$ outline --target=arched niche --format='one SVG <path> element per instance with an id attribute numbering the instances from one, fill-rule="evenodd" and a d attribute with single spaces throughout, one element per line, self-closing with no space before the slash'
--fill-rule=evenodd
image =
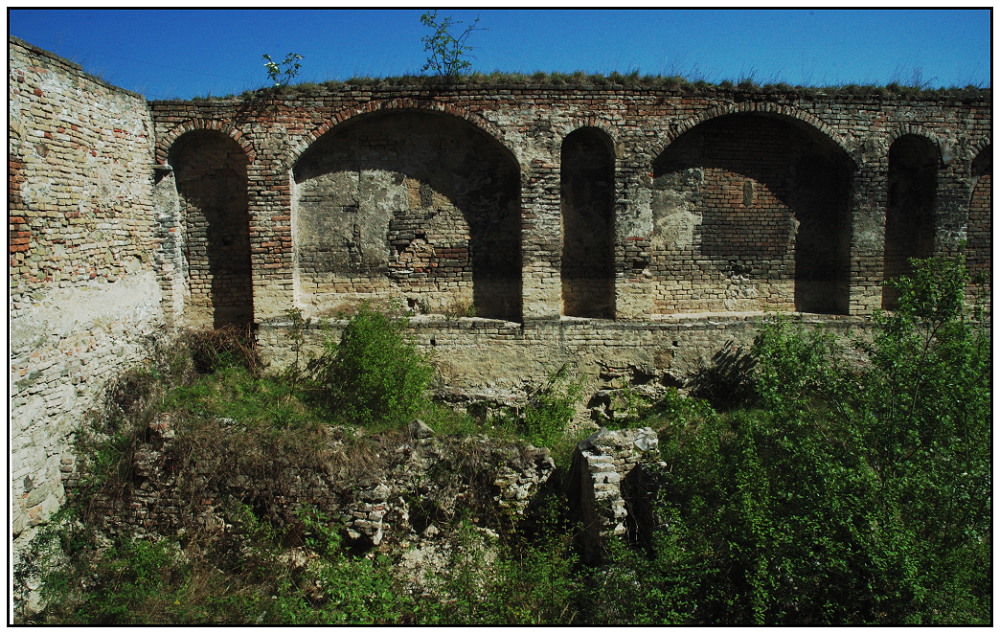
<path id="1" fill-rule="evenodd" d="M 185 320 L 189 325 L 199 327 L 219 327 L 231 324 L 245 325 L 253 322 L 253 290 L 252 286 L 247 181 L 247 156 L 238 143 L 223 133 L 211 130 L 195 130 L 182 135 L 170 146 L 168 161 L 173 170 L 179 200 L 182 232 L 182 252 L 186 291 L 184 305 Z"/>
<path id="2" fill-rule="evenodd" d="M 885 281 L 912 274 L 912 268 L 909 263 L 910 258 L 926 258 L 933 255 L 935 231 L 934 211 L 937 194 L 938 169 L 940 161 L 939 152 L 935 143 L 920 135 L 906 134 L 895 140 L 888 150 L 888 194 L 885 229 L 884 263 L 883 268 Z M 883 289 L 882 308 L 891 309 L 895 306 L 898 293 L 888 285 Z"/>
<path id="3" fill-rule="evenodd" d="M 854 164 L 843 149 L 814 127 L 788 116 L 764 113 L 736 113 L 710 119 L 683 133 L 653 161 L 651 254 L 655 311 L 663 313 L 786 310 L 819 313 L 843 313 L 847 312 L 850 241 L 850 193 Z"/>
<path id="4" fill-rule="evenodd" d="M 614 318 L 614 272 L 613 261 L 615 156 L 610 138 L 600 129 L 588 127 L 571 132 L 563 141 L 561 152 L 561 202 L 562 236 L 561 273 L 563 315 L 570 316 L 604 318 Z"/>
<path id="5" fill-rule="evenodd" d="M 992 149 L 991 145 L 983 149 L 973 161 L 972 172 L 975 182 L 969 204 L 967 232 L 966 259 L 969 270 L 975 283 L 984 284 L 983 292 L 989 294 L 991 287 L 992 251 Z"/>
<path id="6" fill-rule="evenodd" d="M 419 110 L 392 110 L 361 116 L 329 131 L 304 152 L 292 169 L 295 184 L 294 223 L 297 274 L 300 300 L 313 314 L 331 314 L 371 300 L 402 306 L 418 312 L 517 320 L 521 319 L 520 170 L 514 156 L 491 137 L 464 120 L 451 115 Z"/>

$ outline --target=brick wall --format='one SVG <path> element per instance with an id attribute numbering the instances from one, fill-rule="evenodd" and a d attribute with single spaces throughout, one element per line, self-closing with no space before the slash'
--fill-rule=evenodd
<path id="1" fill-rule="evenodd" d="M 462 121 L 435 114 L 406 112 L 371 115 L 341 131 L 328 133 L 295 163 L 296 269 L 300 304 L 315 315 L 331 314 L 366 299 L 401 304 L 416 312 L 464 314 L 516 319 L 520 316 L 519 187 L 516 163 L 495 142 Z"/>
<path id="2" fill-rule="evenodd" d="M 846 312 L 847 303 L 840 284 L 846 274 L 845 249 L 849 226 L 846 210 L 852 164 L 847 154 L 815 133 L 798 129 L 787 121 L 759 115 L 729 115 L 700 124 L 677 139 L 654 162 L 652 264 L 655 308 L 661 313 L 712 311 L 783 310 L 824 313 Z"/>
<path id="3" fill-rule="evenodd" d="M 692 92 L 569 86 L 448 86 L 318 88 L 255 104 L 233 100 L 152 103 L 160 161 L 166 163 L 173 143 L 187 130 L 216 129 L 237 141 L 247 155 L 255 323 L 267 323 L 295 304 L 313 315 L 328 314 L 374 297 L 429 313 L 458 313 L 471 303 L 477 314 L 528 322 L 571 315 L 643 321 L 658 315 L 783 310 L 828 314 L 865 314 L 882 304 L 882 283 L 907 255 L 926 255 L 924 247 L 892 235 L 900 207 L 899 185 L 928 180 L 909 175 L 918 154 L 934 164 L 935 202 L 927 207 L 930 253 L 949 252 L 966 230 L 972 158 L 990 134 L 988 90 L 977 96 L 770 92 L 719 88 Z M 607 178 L 590 179 L 580 148 L 596 157 L 597 138 L 604 144 Z M 607 184 L 587 193 L 574 181 Z M 611 191 L 596 223 L 593 209 Z"/>
<path id="4" fill-rule="evenodd" d="M 172 146 L 171 163 L 177 165 L 173 177 L 179 201 L 179 224 L 183 244 L 180 262 L 185 286 L 184 324 L 194 327 L 218 327 L 228 324 L 250 324 L 253 319 L 247 180 L 247 159 L 241 147 L 230 138 L 216 131 L 206 130 L 185 134 Z"/>
<path id="5" fill-rule="evenodd" d="M 969 202 L 967 243 L 967 263 L 974 278 L 982 278 L 982 286 L 977 290 L 987 296 L 991 295 L 992 259 L 992 147 L 987 145 L 977 156 L 972 166 L 972 173 L 975 183 Z"/>
<path id="6" fill-rule="evenodd" d="M 12 526 L 16 557 L 34 530 L 60 506 L 64 495 L 60 473 L 70 461 L 71 437 L 108 380 L 149 353 L 152 343 L 163 334 L 160 282 L 154 255 L 157 249 L 155 221 L 150 193 L 153 158 L 152 123 L 143 97 L 121 90 L 83 73 L 79 67 L 13 38 L 9 39 L 9 296 Z"/>

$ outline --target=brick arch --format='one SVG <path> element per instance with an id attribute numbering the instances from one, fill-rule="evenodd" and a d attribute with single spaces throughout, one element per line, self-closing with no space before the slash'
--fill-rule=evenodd
<path id="1" fill-rule="evenodd" d="M 229 324 L 245 325 L 253 322 L 252 253 L 251 241 L 248 181 L 248 162 L 245 148 L 230 136 L 210 128 L 197 128 L 178 135 L 169 146 L 167 159 L 172 167 L 181 240 L 179 256 L 183 258 L 186 282 L 184 317 L 188 325 L 199 327 L 219 327 Z"/>
<path id="2" fill-rule="evenodd" d="M 728 115 L 741 114 L 779 115 L 807 124 L 822 134 L 849 156 L 852 156 L 850 149 L 839 139 L 835 129 L 813 114 L 791 106 L 766 102 L 744 102 L 723 104 L 704 110 L 689 118 L 672 125 L 668 133 L 660 139 L 660 144 L 652 151 L 652 156 L 658 156 L 681 135 L 699 125 L 713 119 Z"/>
<path id="3" fill-rule="evenodd" d="M 620 138 L 616 130 L 611 127 L 604 121 L 596 117 L 585 117 L 581 118 L 572 118 L 567 122 L 554 128 L 560 144 L 561 145 L 565 138 L 574 132 L 587 128 L 592 128 L 598 130 L 604 134 L 616 160 L 621 160 L 623 157 L 623 153 L 620 143 Z"/>
<path id="4" fill-rule="evenodd" d="M 381 107 L 353 109 L 312 130 L 297 156 L 286 156 L 293 195 L 291 211 L 297 274 L 304 291 L 299 298 L 310 310 L 323 311 L 367 297 L 393 298 L 426 313 L 473 309 L 481 317 L 516 320 L 521 318 L 521 167 L 514 154 L 489 133 L 446 108 L 419 108 L 414 101 L 400 100 Z M 381 139 L 394 139 L 391 149 L 380 150 Z M 376 199 L 395 201 L 389 205 L 376 203 Z"/>
<path id="5" fill-rule="evenodd" d="M 934 255 L 937 230 L 940 220 L 939 197 L 942 191 L 940 181 L 941 155 L 939 143 L 919 125 L 901 124 L 890 129 L 890 141 L 886 157 L 886 181 L 887 195 L 885 213 L 883 248 L 883 281 L 910 275 L 914 272 L 909 261 L 913 258 L 926 258 Z M 899 296 L 898 291 L 890 286 L 884 286 L 882 296 L 882 309 L 894 309 Z"/>
<path id="6" fill-rule="evenodd" d="M 333 114 L 327 121 L 312 129 L 294 146 L 289 151 L 283 162 L 284 169 L 291 169 L 311 146 L 326 134 L 344 123 L 381 112 L 404 111 L 416 111 L 447 114 L 465 121 L 491 138 L 520 165 L 520 160 L 507 144 L 503 131 L 497 126 L 480 115 L 451 104 L 407 98 L 370 101 L 358 107 L 345 109 Z"/>
<path id="7" fill-rule="evenodd" d="M 992 145 L 988 137 L 976 144 L 974 157 L 968 162 L 970 176 L 974 179 L 968 200 L 968 215 L 966 221 L 966 261 L 969 271 L 973 276 L 973 282 L 969 288 L 970 296 L 974 297 L 978 294 L 988 298 L 991 292 L 992 249 Z M 981 282 L 982 288 L 976 288 Z"/>
<path id="8" fill-rule="evenodd" d="M 969 146 L 968 153 L 965 159 L 971 170 L 972 162 L 975 160 L 986 150 L 992 146 L 992 142 L 991 137 L 984 137 Z"/>
<path id="9" fill-rule="evenodd" d="M 941 155 L 940 144 L 936 136 L 924 126 L 916 123 L 907 122 L 894 125 L 888 131 L 885 137 L 887 142 L 886 149 L 888 151 L 896 141 L 906 136 L 917 136 L 925 139 L 935 147 L 937 151 L 939 160 Z"/>
<path id="10" fill-rule="evenodd" d="M 848 152 L 810 122 L 792 118 L 784 109 L 717 106 L 681 123 L 670 143 L 652 159 L 650 189 L 653 232 L 649 238 L 657 312 L 772 310 L 776 308 L 814 313 L 845 313 L 848 309 L 849 236 L 851 183 L 856 165 Z"/>
<path id="11" fill-rule="evenodd" d="M 156 163 L 166 165 L 171 146 L 183 135 L 195 131 L 215 131 L 229 137 L 242 148 L 249 164 L 256 160 L 256 151 L 252 143 L 243 132 L 229 123 L 217 120 L 203 119 L 192 119 L 179 124 L 166 133 L 156 144 Z"/>

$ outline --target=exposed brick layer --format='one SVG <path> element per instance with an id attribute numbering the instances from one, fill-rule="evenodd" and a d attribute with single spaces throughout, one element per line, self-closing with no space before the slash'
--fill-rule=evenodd
<path id="1" fill-rule="evenodd" d="M 150 114 L 145 99 L 84 74 L 78 66 L 11 38 L 9 52 L 9 187 L 8 191 L 10 380 L 11 523 L 16 561 L 28 536 L 57 510 L 65 496 L 60 477 L 71 450 L 72 435 L 94 406 L 107 382 L 147 355 L 164 328 L 157 252 L 161 250 L 152 194 L 151 170 L 154 154 Z"/>
<path id="2" fill-rule="evenodd" d="M 908 257 L 953 251 L 966 231 L 972 189 L 971 160 L 990 135 L 989 96 L 956 98 L 930 93 L 914 97 L 765 93 L 718 89 L 695 93 L 579 87 L 460 86 L 320 89 L 264 101 L 153 102 L 159 160 L 167 161 L 173 143 L 198 129 L 216 129 L 238 141 L 247 155 L 255 322 L 277 318 L 292 303 L 317 316 L 375 298 L 433 313 L 461 310 L 516 320 L 576 315 L 642 320 L 658 314 L 782 309 L 822 313 L 864 314 L 882 304 L 882 282 Z M 608 147 L 603 177 L 588 173 L 599 154 L 596 139 Z M 895 225 L 923 233 L 920 239 L 893 234 Z M 910 198 L 922 201 L 920 211 L 911 211 Z M 610 227 L 593 214 L 599 205 Z"/>

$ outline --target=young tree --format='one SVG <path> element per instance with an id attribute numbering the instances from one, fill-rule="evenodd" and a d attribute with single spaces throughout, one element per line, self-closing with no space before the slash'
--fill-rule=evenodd
<path id="1" fill-rule="evenodd" d="M 269 55 L 265 54 L 262 57 L 269 78 L 273 83 L 272 87 L 276 89 L 285 86 L 297 75 L 301 65 L 298 60 L 304 59 L 301 55 L 294 53 L 289 53 L 282 62 L 275 62 Z"/>
<path id="2" fill-rule="evenodd" d="M 471 67 L 471 62 L 464 58 L 473 48 L 465 43 L 472 33 L 478 30 L 485 30 L 477 26 L 479 22 L 479 16 L 456 38 L 451 32 L 452 28 L 463 24 L 463 21 L 453 21 L 450 16 L 438 21 L 437 10 L 422 14 L 420 20 L 423 25 L 433 29 L 433 33 L 422 38 L 428 57 L 422 71 L 433 70 L 437 75 L 451 78 L 455 78 Z"/>

